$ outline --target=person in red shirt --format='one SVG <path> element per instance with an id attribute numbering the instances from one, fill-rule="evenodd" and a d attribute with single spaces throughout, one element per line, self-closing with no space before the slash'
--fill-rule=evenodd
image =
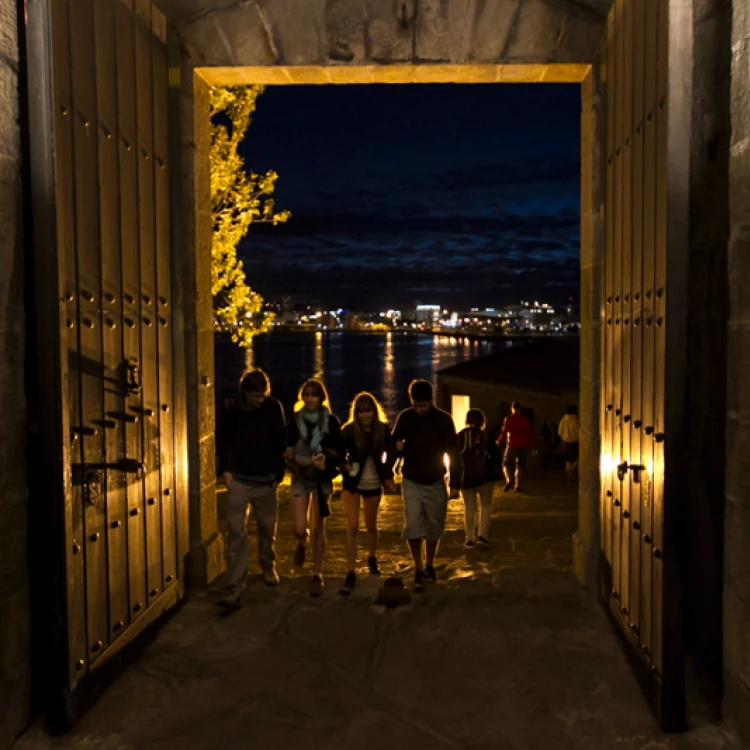
<path id="1" fill-rule="evenodd" d="M 535 450 L 533 430 L 529 419 L 521 413 L 521 406 L 519 402 L 513 402 L 511 406 L 511 414 L 504 420 L 501 432 L 497 440 L 498 446 L 507 440 L 503 463 L 503 469 L 506 481 L 504 491 L 508 492 L 513 487 L 515 492 L 522 492 L 520 485 L 521 476 L 526 466 L 527 453 Z"/>

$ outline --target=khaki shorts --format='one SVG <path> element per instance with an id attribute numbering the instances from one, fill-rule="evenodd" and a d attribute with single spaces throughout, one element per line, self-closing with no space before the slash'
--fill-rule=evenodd
<path id="1" fill-rule="evenodd" d="M 443 533 L 447 515 L 448 491 L 444 480 L 425 485 L 405 478 L 402 481 L 402 492 L 404 503 L 405 524 L 402 534 L 402 539 L 407 540 L 425 539 L 429 541 L 438 541 Z"/>

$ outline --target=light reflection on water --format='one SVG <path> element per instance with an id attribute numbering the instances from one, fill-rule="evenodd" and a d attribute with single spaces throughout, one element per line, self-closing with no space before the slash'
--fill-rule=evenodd
<path id="1" fill-rule="evenodd" d="M 253 366 L 263 367 L 271 380 L 273 393 L 290 411 L 295 401 L 298 387 L 307 377 L 318 377 L 324 380 L 329 391 L 333 410 L 342 420 L 346 419 L 351 398 L 360 390 L 369 390 L 378 397 L 390 419 L 394 419 L 399 410 L 408 406 L 407 384 L 414 378 L 424 378 L 436 384 L 436 372 L 443 368 L 496 351 L 506 344 L 500 341 L 470 341 L 449 336 L 436 336 L 402 333 L 373 334 L 350 332 L 302 332 L 298 333 L 275 333 L 256 338 L 251 349 L 245 352 L 230 342 L 217 342 L 215 363 L 217 395 L 233 390 L 243 370 Z"/>

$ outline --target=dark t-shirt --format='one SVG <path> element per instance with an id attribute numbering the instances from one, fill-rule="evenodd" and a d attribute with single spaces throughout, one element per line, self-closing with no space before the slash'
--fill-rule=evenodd
<path id="1" fill-rule="evenodd" d="M 460 456 L 458 452 L 456 434 L 452 417 L 446 412 L 433 406 L 427 414 L 420 417 L 412 407 L 399 413 L 393 432 L 394 441 L 404 440 L 402 473 L 405 478 L 421 484 L 432 484 L 442 479 L 446 472 L 444 457 L 447 453 L 452 469 L 450 473 L 450 487 L 460 488 L 461 476 Z"/>
<path id="2" fill-rule="evenodd" d="M 255 409 L 247 409 L 234 405 L 219 415 L 218 426 L 218 441 L 219 473 L 228 472 L 247 477 L 261 477 L 274 476 L 278 479 L 283 477 L 285 466 L 283 456 L 286 445 L 286 432 L 284 412 L 280 402 L 269 396 L 264 401 L 261 406 Z"/>

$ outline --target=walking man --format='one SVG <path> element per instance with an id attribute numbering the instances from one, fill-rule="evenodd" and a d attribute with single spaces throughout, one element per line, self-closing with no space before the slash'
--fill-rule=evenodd
<path id="1" fill-rule="evenodd" d="M 266 374 L 261 369 L 253 369 L 244 374 L 240 381 L 240 395 L 238 403 L 226 409 L 219 424 L 218 441 L 220 468 L 228 491 L 227 518 L 229 528 L 227 592 L 218 602 L 221 607 L 236 608 L 240 606 L 245 587 L 249 560 L 249 545 L 246 528 L 247 507 L 251 504 L 256 519 L 258 535 L 258 559 L 265 583 L 271 587 L 280 582 L 276 571 L 274 546 L 277 520 L 277 487 L 284 474 L 283 454 L 286 447 L 286 436 L 284 411 L 280 402 L 270 396 L 270 385 Z"/>
<path id="2" fill-rule="evenodd" d="M 577 415 L 577 409 L 575 405 L 571 405 L 567 407 L 567 412 L 559 423 L 558 432 L 564 444 L 565 456 L 565 464 L 566 474 L 569 479 L 575 480 L 578 467 L 579 453 L 579 423 Z"/>
<path id="3" fill-rule="evenodd" d="M 534 438 L 531 424 L 527 417 L 521 413 L 521 406 L 519 402 L 513 402 L 511 406 L 511 414 L 504 420 L 501 432 L 497 440 L 499 446 L 507 439 L 503 463 L 503 469 L 506 481 L 503 491 L 508 492 L 512 487 L 516 493 L 522 492 L 520 482 L 522 474 L 526 467 L 527 455 L 529 450 L 534 451 Z"/>
<path id="4" fill-rule="evenodd" d="M 445 479 L 446 472 L 445 455 L 449 457 L 450 475 L 450 499 L 458 498 L 461 479 L 461 463 L 453 419 L 448 413 L 434 406 L 432 384 L 423 380 L 413 380 L 408 389 L 412 406 L 399 413 L 393 432 L 396 449 L 403 455 L 402 481 L 405 521 L 402 538 L 407 541 L 415 564 L 414 591 L 423 591 L 426 579 L 432 582 L 437 580 L 434 563 L 439 541 L 444 531 L 449 495 Z M 423 548 L 426 548 L 426 567 L 423 556 Z"/>

